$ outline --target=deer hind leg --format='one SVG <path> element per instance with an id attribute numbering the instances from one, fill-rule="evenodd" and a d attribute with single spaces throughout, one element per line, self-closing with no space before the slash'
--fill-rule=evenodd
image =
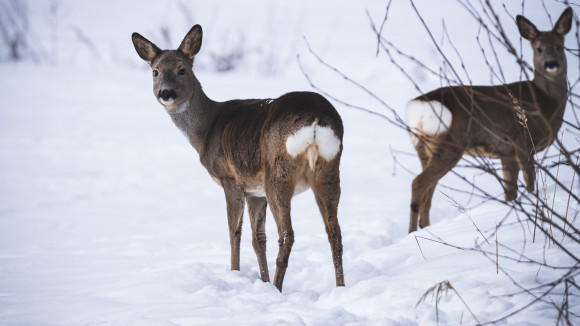
<path id="1" fill-rule="evenodd" d="M 506 201 L 511 201 L 517 199 L 517 180 L 519 171 L 518 164 L 517 160 L 513 157 L 508 157 L 506 158 L 501 158 L 503 173 L 504 181 L 503 179 L 504 191 L 504 197 Z"/>
<path id="2" fill-rule="evenodd" d="M 248 206 L 252 231 L 252 244 L 257 257 L 261 278 L 265 282 L 270 282 L 269 274 L 266 255 L 266 244 L 265 221 L 267 205 L 267 200 L 263 197 L 248 197 L 246 199 Z"/>
<path id="3" fill-rule="evenodd" d="M 427 227 L 430 223 L 430 210 L 433 194 L 436 186 L 432 186 L 425 192 L 421 198 L 419 208 L 419 227 L 423 228 Z M 431 158 L 425 145 L 425 141 L 419 141 L 415 148 L 417 152 L 420 159 L 421 165 L 423 170 L 425 170 L 429 164 L 430 158 Z"/>
<path id="4" fill-rule="evenodd" d="M 436 185 L 433 185 L 426 190 L 423 194 L 420 201 L 419 214 L 419 227 L 424 228 L 430 225 L 430 210 L 433 196 Z"/>
<path id="5" fill-rule="evenodd" d="M 345 286 L 344 279 L 342 259 L 343 250 L 341 232 L 337 216 L 338 205 L 341 191 L 339 173 L 338 167 L 339 163 L 338 158 L 330 162 L 320 162 L 320 169 L 317 169 L 313 186 L 312 187 L 315 197 L 324 221 L 328 238 L 331 248 L 333 261 L 335 272 L 336 286 Z"/>
<path id="6" fill-rule="evenodd" d="M 274 284 L 279 291 L 282 291 L 282 287 L 285 274 L 287 267 L 292 246 L 294 242 L 294 234 L 291 221 L 290 210 L 291 199 L 294 191 L 294 183 L 292 179 L 295 173 L 296 168 L 293 164 L 284 158 L 278 157 L 274 163 L 275 167 L 268 167 L 266 175 L 266 181 L 265 188 L 267 201 L 274 217 L 277 226 L 279 237 L 279 249 L 276 264 L 276 270 L 274 278 Z"/>
<path id="7" fill-rule="evenodd" d="M 412 181 L 412 192 L 409 233 L 417 230 L 417 220 L 423 204 L 426 209 L 430 208 L 431 199 L 435 188 L 439 180 L 456 165 L 461 158 L 463 153 L 463 147 L 452 143 L 448 135 L 435 149 L 430 160 L 422 172 Z M 429 225 L 428 214 L 421 220 L 421 227 L 425 227 Z"/>
<path id="8" fill-rule="evenodd" d="M 240 246 L 244 206 L 244 194 L 243 189 L 232 180 L 230 179 L 222 179 L 221 182 L 225 192 L 227 207 L 227 213 L 230 239 L 231 253 L 231 270 L 240 270 Z"/>

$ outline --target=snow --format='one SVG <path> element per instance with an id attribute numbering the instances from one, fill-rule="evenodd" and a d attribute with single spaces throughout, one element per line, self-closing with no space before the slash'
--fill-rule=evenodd
<path id="1" fill-rule="evenodd" d="M 383 98 L 403 117 L 405 104 L 420 93 L 383 54 L 375 57 L 376 45 L 365 10 L 380 24 L 387 2 L 378 0 L 265 2 L 260 0 L 175 2 L 113 1 L 86 2 L 62 0 L 56 58 L 43 58 L 43 63 L 0 64 L 0 325 L 434 325 L 483 324 L 503 317 L 534 301 L 534 296 L 521 291 L 562 278 L 574 261 L 555 245 L 548 245 L 543 234 L 533 239 L 533 226 L 501 204 L 477 199 L 448 187 L 470 192 L 471 188 L 451 173 L 442 179 L 430 210 L 432 227 L 407 235 L 411 181 L 421 168 L 406 131 L 383 120 L 333 101 L 344 122 L 345 130 L 341 168 L 341 198 L 338 216 L 343 235 L 345 287 L 336 288 L 330 246 L 311 190 L 292 199 L 292 212 L 295 240 L 281 294 L 271 283 L 261 283 L 248 222 L 243 227 L 240 271 L 229 271 L 230 254 L 224 195 L 200 164 L 197 155 L 155 99 L 149 67 L 136 55 L 129 36 L 136 31 L 163 47 L 176 47 L 194 22 L 204 26 L 203 44 L 194 70 L 209 97 L 218 101 L 236 98 L 272 98 L 294 90 L 313 90 L 301 72 L 295 54 L 316 85 L 345 101 L 385 114 L 385 110 L 377 101 L 321 65 L 309 51 L 303 36 L 317 54 Z M 467 14 L 451 14 L 463 8 L 454 0 L 435 2 L 417 0 L 416 5 L 440 41 L 442 19 L 467 68 L 460 78 L 479 84 L 495 83 L 473 38 L 478 29 Z M 384 32 L 397 46 L 436 68 L 443 65 L 408 2 L 393 2 Z M 564 288 L 559 284 L 553 295 L 499 324 L 520 325 L 555 325 Z M 36 1 L 28 7 L 37 51 L 49 57 L 52 46 L 46 15 L 50 1 Z M 226 73 L 215 72 L 215 55 L 233 50 L 239 42 L 246 44 L 239 68 Z M 490 176 L 459 167 L 454 170 L 501 198 L 503 188 Z M 266 224 L 269 270 L 273 278 L 277 248 L 277 231 L 269 211 Z M 525 14 L 540 30 L 551 27 L 539 1 L 526 1 Z M 417 78 L 423 91 L 439 86 L 440 80 L 406 62 L 404 68 Z M 437 303 L 431 295 L 417 304 L 431 287 L 448 280 L 453 288 Z M 518 80 L 519 72 L 512 58 L 501 64 L 507 81 Z M 578 60 L 567 54 L 571 81 L 578 77 Z M 565 186 L 572 184 L 572 170 L 560 168 L 559 178 Z M 572 287 L 569 308 L 578 315 L 578 290 Z M 554 20 L 565 8 L 558 2 L 546 4 Z M 556 193 L 555 206 L 563 212 L 568 199 L 562 191 Z M 517 40 L 517 30 L 501 10 L 510 39 Z M 507 3 L 506 11 L 521 13 L 521 4 Z M 567 238 L 562 243 L 578 254 L 580 248 Z M 170 45 L 162 36 L 161 28 L 169 30 Z M 526 60 L 531 58 L 531 49 L 522 44 Z M 573 145 L 576 140 L 568 133 L 563 142 Z M 527 258 L 545 262 L 545 266 L 527 263 Z M 80 41 L 80 30 L 94 47 Z M 580 208 L 572 206 L 568 215 L 572 218 Z M 580 323 L 578 317 L 570 316 L 573 325 Z M 537 296 L 548 288 L 532 291 Z"/>

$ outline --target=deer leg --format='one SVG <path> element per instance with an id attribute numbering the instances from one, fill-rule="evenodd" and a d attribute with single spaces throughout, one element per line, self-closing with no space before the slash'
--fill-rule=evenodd
<path id="1" fill-rule="evenodd" d="M 430 211 L 431 203 L 435 187 L 433 186 L 428 189 L 423 195 L 420 200 L 419 213 L 419 227 L 423 228 L 427 227 L 430 223 Z M 420 141 L 415 148 L 417 152 L 420 159 L 421 165 L 423 170 L 425 170 L 429 164 L 431 158 L 428 154 L 428 150 L 425 145 L 424 141 Z"/>
<path id="2" fill-rule="evenodd" d="M 338 170 L 338 161 L 335 168 L 328 173 L 324 167 L 317 171 L 315 178 L 314 184 L 312 188 L 318 205 L 324 221 L 328 238 L 331 248 L 335 272 L 336 286 L 344 286 L 344 279 L 342 259 L 343 250 L 341 232 L 337 216 L 338 205 L 341 191 L 340 188 L 340 182 Z"/>
<path id="3" fill-rule="evenodd" d="M 525 183 L 526 181 L 526 188 L 528 192 L 533 193 L 535 189 L 535 179 L 536 177 L 534 164 L 533 159 L 533 154 L 530 149 L 532 145 L 530 145 L 525 149 L 520 149 L 516 148 L 516 154 L 517 162 L 521 171 L 523 172 Z"/>
<path id="4" fill-rule="evenodd" d="M 512 157 L 506 158 L 501 158 L 504 180 L 503 179 L 504 189 L 504 197 L 506 201 L 511 201 L 517 199 L 517 181 L 519 170 L 517 160 Z"/>
<path id="5" fill-rule="evenodd" d="M 274 284 L 281 293 L 284 278 L 287 267 L 292 246 L 294 242 L 294 234 L 290 219 L 289 208 L 289 200 L 287 206 L 281 203 L 271 204 L 270 206 L 277 222 L 279 238 L 279 249 L 276 261 L 276 270 L 274 278 Z"/>
<path id="6" fill-rule="evenodd" d="M 221 181 L 226 197 L 228 222 L 230 239 L 231 253 L 231 270 L 240 270 L 240 246 L 242 227 L 243 216 L 245 199 L 242 187 L 238 185 L 231 179 L 222 179 Z"/>
<path id="7" fill-rule="evenodd" d="M 443 141 L 435 150 L 431 159 L 428 164 L 424 169 L 412 182 L 412 193 L 410 219 L 409 233 L 417 230 L 417 220 L 421 207 L 421 199 L 423 199 L 424 194 L 435 188 L 439 180 L 456 165 L 461 158 L 463 153 L 463 147 L 456 145 L 450 145 L 452 141 L 448 139 L 447 141 Z M 429 225 L 421 225 L 425 227 Z M 423 220 L 423 223 L 428 222 Z"/>
<path id="8" fill-rule="evenodd" d="M 267 203 L 266 198 L 262 197 L 248 197 L 246 199 L 248 206 L 252 231 L 252 244 L 257 257 L 261 278 L 265 282 L 270 282 L 266 253 L 266 243 L 265 222 Z"/>
<path id="9" fill-rule="evenodd" d="M 294 175 L 295 170 L 290 162 L 279 162 L 277 159 L 275 168 L 269 168 L 274 170 L 273 173 L 267 173 L 265 187 L 267 200 L 277 225 L 279 237 L 279 249 L 276 264 L 276 270 L 274 278 L 274 284 L 279 291 L 282 291 L 283 282 L 292 246 L 294 242 L 294 234 L 291 222 L 290 209 L 290 204 L 294 189 L 294 183 L 290 181 L 290 176 Z"/>
<path id="10" fill-rule="evenodd" d="M 430 225 L 430 212 L 431 204 L 435 189 L 437 185 L 434 185 L 424 192 L 421 198 L 419 210 L 419 227 L 424 228 Z"/>

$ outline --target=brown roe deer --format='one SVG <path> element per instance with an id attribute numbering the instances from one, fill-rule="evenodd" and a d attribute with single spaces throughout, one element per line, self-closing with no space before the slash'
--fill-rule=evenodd
<path id="1" fill-rule="evenodd" d="M 412 141 L 420 159 L 423 171 L 413 180 L 409 232 L 416 231 L 419 216 L 419 227 L 424 228 L 430 224 L 429 215 L 433 194 L 438 181 L 457 164 L 463 155 L 482 156 L 501 159 L 503 171 L 503 184 L 506 202 L 517 198 L 517 185 L 518 171 L 522 170 L 528 191 L 533 193 L 535 180 L 534 154 L 552 144 L 561 125 L 568 95 L 566 58 L 564 51 L 564 36 L 570 31 L 573 13 L 571 8 L 566 8 L 551 31 L 541 32 L 528 20 L 522 16 L 517 16 L 516 21 L 521 36 L 530 41 L 534 54 L 534 80 L 496 86 L 461 86 L 441 88 L 420 96 L 409 102 L 406 111 L 406 121 L 410 131 Z"/>
<path id="2" fill-rule="evenodd" d="M 310 92 L 299 92 L 287 93 L 276 99 L 256 99 L 216 102 L 207 97 L 192 69 L 195 56 L 199 51 L 202 43 L 202 27 L 195 24 L 187 34 L 177 50 L 161 50 L 154 44 L 137 33 L 133 33 L 132 40 L 138 55 L 150 64 L 153 71 L 154 93 L 158 101 L 163 105 L 175 124 L 183 133 L 198 153 L 202 164 L 213 178 L 225 191 L 231 250 L 231 270 L 240 270 L 240 244 L 244 206 L 248 204 L 252 233 L 252 243 L 257 257 L 261 278 L 265 283 L 270 281 L 266 256 L 265 216 L 268 203 L 275 220 L 279 236 L 279 247 L 273 284 L 281 291 L 294 238 L 290 212 L 292 196 L 311 188 L 323 218 L 331 248 L 337 286 L 344 286 L 341 232 L 337 218 L 337 210 L 340 194 L 339 164 L 342 151 L 343 126 L 341 118 L 333 106 L 321 95 Z"/>

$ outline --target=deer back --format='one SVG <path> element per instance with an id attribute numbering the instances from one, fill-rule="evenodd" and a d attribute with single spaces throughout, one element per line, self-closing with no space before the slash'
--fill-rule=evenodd
<path id="1" fill-rule="evenodd" d="M 449 111 L 452 118 L 446 131 L 455 137 L 453 143 L 462 144 L 471 149 L 479 148 L 480 152 L 492 156 L 510 153 L 514 142 L 522 136 L 531 137 L 537 149 L 541 150 L 553 142 L 556 132 L 561 126 L 565 103 L 561 100 L 547 94 L 540 89 L 532 82 L 519 82 L 500 86 L 447 87 L 436 90 L 423 95 L 414 100 L 425 103 L 441 103 L 445 110 Z M 526 118 L 519 116 L 517 112 L 523 112 Z"/>
<path id="2" fill-rule="evenodd" d="M 267 165 L 275 165 L 278 157 L 289 155 L 287 145 L 288 139 L 297 133 L 300 129 L 310 126 L 316 121 L 319 127 L 329 127 L 342 145 L 343 126 L 339 115 L 330 103 L 320 95 L 309 92 L 296 92 L 286 94 L 274 100 L 236 100 L 220 103 L 216 109 L 217 114 L 208 129 L 200 156 L 202 163 L 212 176 L 225 176 L 240 180 L 250 179 L 263 172 Z M 334 155 L 338 154 L 340 148 L 336 147 Z"/>

